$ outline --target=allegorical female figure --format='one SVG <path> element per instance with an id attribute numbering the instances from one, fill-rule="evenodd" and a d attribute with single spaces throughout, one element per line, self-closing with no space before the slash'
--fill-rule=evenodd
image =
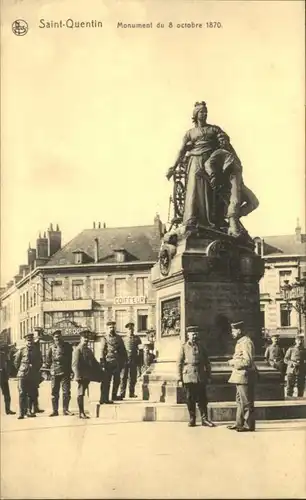
<path id="1" fill-rule="evenodd" d="M 173 175 L 177 167 L 184 159 L 188 157 L 185 199 L 183 218 L 183 224 L 187 226 L 199 226 L 220 228 L 222 224 L 222 219 L 226 218 L 228 222 L 228 233 L 233 236 L 240 236 L 242 227 L 239 223 L 239 218 L 253 211 L 258 205 L 258 201 L 254 194 L 243 184 L 241 163 L 230 143 L 230 139 L 220 127 L 207 123 L 207 107 L 205 102 L 197 102 L 194 107 L 192 119 L 194 123 L 194 127 L 187 131 L 184 137 L 182 146 L 174 165 L 168 171 L 167 176 L 169 180 Z"/>

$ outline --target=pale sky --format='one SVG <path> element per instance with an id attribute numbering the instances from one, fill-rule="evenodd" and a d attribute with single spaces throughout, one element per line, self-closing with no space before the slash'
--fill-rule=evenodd
<path id="1" fill-rule="evenodd" d="M 165 172 L 173 163 L 184 134 L 192 125 L 191 117 L 194 101 L 205 100 L 208 105 L 208 121 L 222 127 L 228 134 L 243 164 L 245 182 L 258 196 L 261 206 L 243 221 L 252 236 L 293 233 L 298 216 L 305 229 L 304 88 L 304 1 L 198 1 L 178 0 L 166 2 L 159 0 L 112 1 L 94 0 L 2 0 L 2 59 L 1 112 L 2 206 L 2 283 L 6 283 L 17 271 L 19 264 L 26 262 L 26 252 L 29 241 L 34 246 L 39 230 L 46 230 L 50 222 L 61 225 L 64 244 L 95 221 L 106 222 L 108 227 L 151 224 L 157 211 L 166 223 L 172 184 L 165 179 Z M 102 20 L 103 29 L 40 29 L 38 21 L 42 19 L 57 21 L 69 18 L 80 21 Z M 170 23 L 218 21 L 224 26 L 219 29 L 183 29 L 166 27 Z M 165 29 L 119 29 L 116 23 L 121 21 L 127 23 L 165 22 Z M 18 18 L 27 20 L 30 30 L 26 36 L 19 37 L 12 34 L 11 23 Z"/>

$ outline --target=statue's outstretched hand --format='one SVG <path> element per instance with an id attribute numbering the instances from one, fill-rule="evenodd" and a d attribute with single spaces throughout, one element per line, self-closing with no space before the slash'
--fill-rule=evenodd
<path id="1" fill-rule="evenodd" d="M 175 169 L 175 167 L 170 167 L 167 172 L 166 174 L 166 178 L 169 180 L 170 180 L 174 173 Z"/>

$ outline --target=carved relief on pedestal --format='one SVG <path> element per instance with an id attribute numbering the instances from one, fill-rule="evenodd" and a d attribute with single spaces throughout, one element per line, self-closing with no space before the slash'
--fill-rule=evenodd
<path id="1" fill-rule="evenodd" d="M 167 300 L 161 302 L 161 337 L 164 337 L 180 335 L 181 324 L 180 303 L 180 297 Z"/>

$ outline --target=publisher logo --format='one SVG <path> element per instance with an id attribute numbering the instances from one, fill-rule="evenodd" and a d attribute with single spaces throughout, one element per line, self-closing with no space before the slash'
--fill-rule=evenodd
<path id="1" fill-rule="evenodd" d="M 28 24 L 25 20 L 19 19 L 17 20 L 15 20 L 12 24 L 12 29 L 13 33 L 17 36 L 25 36 L 28 31 Z"/>

